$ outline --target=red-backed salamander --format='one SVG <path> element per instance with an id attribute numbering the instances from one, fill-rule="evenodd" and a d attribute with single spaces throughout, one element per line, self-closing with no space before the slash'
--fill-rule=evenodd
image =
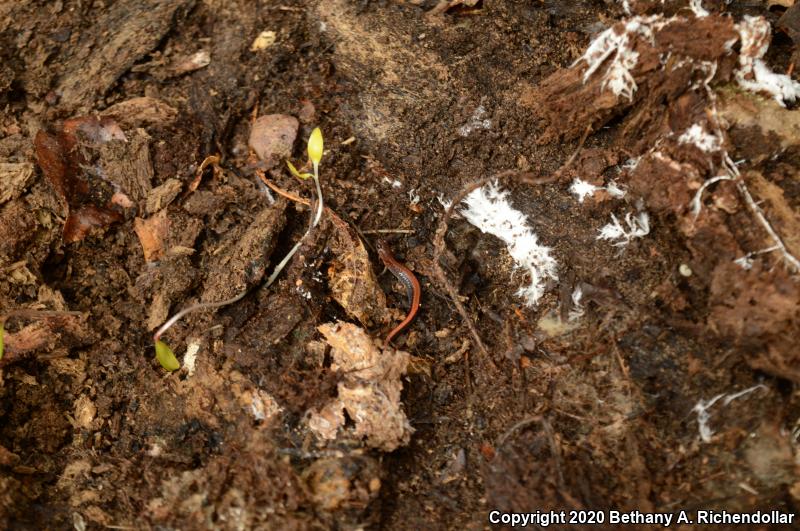
<path id="1" fill-rule="evenodd" d="M 395 259 L 386 242 L 379 239 L 376 245 L 379 256 L 385 265 L 397 278 L 405 286 L 407 296 L 409 303 L 409 309 L 407 315 L 404 320 L 389 333 L 384 342 L 384 347 L 388 345 L 392 339 L 410 324 L 415 317 L 419 308 L 421 296 L 421 287 L 419 281 L 409 269 Z"/>

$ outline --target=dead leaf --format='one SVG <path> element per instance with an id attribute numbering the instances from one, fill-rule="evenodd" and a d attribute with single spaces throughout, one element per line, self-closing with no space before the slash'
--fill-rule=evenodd
<path id="1" fill-rule="evenodd" d="M 149 166 L 149 154 L 145 152 L 143 159 L 137 157 L 137 153 L 142 153 L 142 143 L 147 141 L 138 137 L 136 142 L 129 143 L 126 136 L 116 121 L 111 118 L 90 116 L 74 118 L 65 121 L 60 131 L 52 134 L 40 129 L 35 138 L 34 144 L 38 162 L 45 176 L 67 205 L 68 211 L 63 231 L 63 240 L 68 243 L 82 240 L 93 229 L 106 227 L 125 218 L 125 210 L 135 206 L 126 193 L 126 188 L 137 184 L 127 178 L 135 173 L 143 182 L 137 188 L 137 196 L 144 192 L 141 187 L 149 188 L 149 175 L 146 171 L 139 175 L 138 166 Z M 134 152 L 108 150 L 104 147 L 112 144 L 130 146 Z M 134 164 L 126 164 L 128 158 L 132 159 Z M 90 162 L 86 157 L 93 157 L 97 159 Z"/>
<path id="2" fill-rule="evenodd" d="M 402 377 L 406 372 L 409 362 L 409 353 L 389 348 L 383 352 L 363 329 L 350 323 L 323 324 L 319 329 L 332 349 L 332 370 L 340 372 L 343 376 L 337 387 L 338 397 L 318 411 L 311 411 L 308 427 L 323 439 L 333 439 L 345 427 L 344 411 L 355 423 L 349 436 L 364 439 L 367 446 L 389 452 L 407 443 L 413 431 L 403 410 L 401 401 Z"/>
<path id="3" fill-rule="evenodd" d="M 80 160 L 72 149 L 75 142 L 67 138 L 63 134 L 58 136 L 39 130 L 35 138 L 34 143 L 38 163 L 44 175 L 62 198 L 69 203 L 68 198 L 76 198 L 84 196 L 88 191 L 88 186 L 83 180 L 78 178 Z"/>
<path id="4" fill-rule="evenodd" d="M 290 157 L 299 126 L 299 122 L 295 117 L 282 114 L 273 114 L 259 117 L 253 125 L 249 139 L 249 145 L 262 161 L 275 163 L 275 159 L 284 159 Z"/>
<path id="5" fill-rule="evenodd" d="M 79 241 L 83 239 L 90 233 L 92 229 L 102 229 L 115 222 L 123 221 L 124 217 L 120 214 L 113 211 L 92 205 L 85 205 L 70 213 L 65 223 L 63 231 L 63 239 L 65 243 L 71 243 Z"/>
<path id="6" fill-rule="evenodd" d="M 333 297 L 349 315 L 368 327 L 380 322 L 385 322 L 387 312 L 385 295 L 377 282 L 368 253 L 363 243 L 347 223 L 336 216 L 329 216 L 333 229 L 331 249 L 336 258 L 328 269 L 329 284 Z"/>
<path id="7" fill-rule="evenodd" d="M 142 246 L 145 260 L 147 263 L 159 260 L 164 254 L 165 250 L 165 242 L 169 232 L 169 221 L 167 215 L 166 208 L 155 215 L 147 219 L 135 218 L 134 223 L 134 229 Z"/>

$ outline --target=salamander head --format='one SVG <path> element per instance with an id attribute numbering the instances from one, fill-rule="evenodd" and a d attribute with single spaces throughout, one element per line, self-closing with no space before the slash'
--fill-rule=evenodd
<path id="1" fill-rule="evenodd" d="M 381 259 L 384 260 L 388 258 L 393 258 L 391 251 L 387 242 L 382 239 L 378 239 L 375 243 L 378 254 Z"/>

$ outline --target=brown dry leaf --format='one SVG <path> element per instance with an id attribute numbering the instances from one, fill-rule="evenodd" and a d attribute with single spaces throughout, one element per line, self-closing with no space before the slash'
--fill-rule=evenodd
<path id="1" fill-rule="evenodd" d="M 273 114 L 259 117 L 253 125 L 249 139 L 249 145 L 262 161 L 275 163 L 275 159 L 285 159 L 291 156 L 292 148 L 298 132 L 299 122 L 295 117 L 282 114 Z"/>
<path id="2" fill-rule="evenodd" d="M 362 241 L 346 223 L 336 216 L 330 215 L 333 232 L 331 248 L 336 257 L 328 270 L 329 284 L 334 299 L 344 308 L 348 315 L 356 319 L 365 326 L 371 326 L 378 322 L 384 322 L 387 311 L 385 295 L 378 284 L 366 249 Z"/>
<path id="3" fill-rule="evenodd" d="M 134 223 L 134 229 L 142 245 L 145 261 L 149 263 L 158 260 L 164 255 L 165 249 L 165 243 L 169 230 L 169 221 L 167 215 L 166 208 L 148 219 L 135 218 Z"/>
<path id="4" fill-rule="evenodd" d="M 344 410 L 356 423 L 350 431 L 349 435 L 358 438 L 364 438 L 367 446 L 389 452 L 407 443 L 413 431 L 403 411 L 400 396 L 402 389 L 402 377 L 406 372 L 409 361 L 409 353 L 392 349 L 382 351 L 363 329 L 350 323 L 322 324 L 319 329 L 332 349 L 332 371 L 339 371 L 343 376 L 337 387 L 338 397 L 318 411 L 312 411 L 309 420 L 309 428 L 323 439 L 334 439 L 345 426 Z"/>
<path id="5" fill-rule="evenodd" d="M 79 241 L 83 239 L 90 233 L 92 229 L 102 229 L 115 222 L 121 221 L 125 218 L 119 213 L 92 205 L 85 205 L 71 212 L 65 223 L 63 231 L 63 238 L 65 243 L 71 243 Z"/>
<path id="6" fill-rule="evenodd" d="M 80 241 L 94 228 L 102 228 L 124 219 L 124 211 L 135 206 L 126 194 L 128 188 L 135 187 L 136 199 L 150 188 L 149 178 L 152 171 L 147 150 L 147 137 L 137 134 L 130 143 L 117 122 L 113 118 L 89 116 L 73 118 L 65 121 L 60 131 L 53 133 L 40 130 L 35 137 L 34 144 L 38 162 L 46 178 L 68 206 L 68 215 L 62 232 L 66 243 Z M 89 154 L 97 154 L 99 160 L 92 162 L 86 159 Z"/>
<path id="7" fill-rule="evenodd" d="M 88 191 L 88 185 L 82 180 L 77 177 L 81 161 L 77 159 L 78 155 L 73 149 L 75 142 L 62 134 L 56 135 L 41 130 L 36 133 L 34 144 L 38 163 L 44 175 L 62 198 L 70 204 L 70 199 L 85 195 Z"/>
<path id="8" fill-rule="evenodd" d="M 20 163 L 0 162 L 0 204 L 16 198 L 20 196 L 26 187 L 30 184 L 33 173 L 33 165 L 28 162 Z"/>

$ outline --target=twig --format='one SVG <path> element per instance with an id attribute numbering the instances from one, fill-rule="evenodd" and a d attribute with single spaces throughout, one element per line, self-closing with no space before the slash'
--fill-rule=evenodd
<path id="1" fill-rule="evenodd" d="M 267 179 L 262 170 L 256 170 L 256 174 L 264 184 L 274 191 L 278 194 L 286 198 L 295 202 L 300 203 L 307 206 L 310 206 L 310 201 L 282 189 Z"/>
<path id="2" fill-rule="evenodd" d="M 363 230 L 362 233 L 365 234 L 414 234 L 416 231 L 412 229 L 373 229 L 371 230 Z"/>

